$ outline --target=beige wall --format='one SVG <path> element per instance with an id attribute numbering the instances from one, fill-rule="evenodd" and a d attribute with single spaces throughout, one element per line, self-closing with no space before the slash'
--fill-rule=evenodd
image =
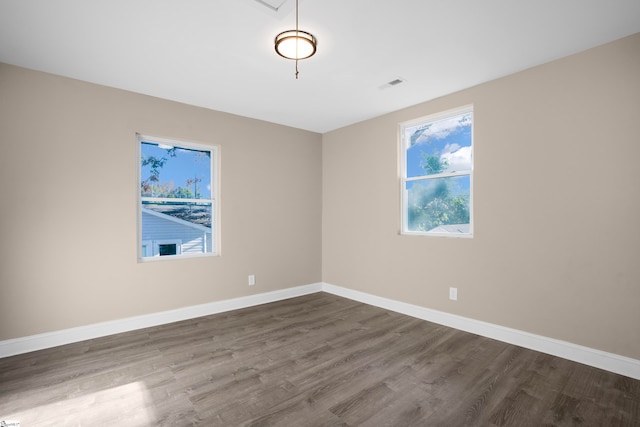
<path id="1" fill-rule="evenodd" d="M 0 340 L 8 339 L 318 282 L 325 282 L 640 359 L 640 196 L 638 170 L 640 142 L 637 132 L 640 107 L 640 34 L 611 44 L 324 135 L 317 134 L 0 64 L 0 236 Z M 222 162 L 222 257 L 139 264 L 136 260 L 136 133 L 221 145 Z M 397 123 L 468 104 L 475 105 L 475 236 L 472 240 L 399 236 Z M 448 286 L 459 288 L 459 302 L 448 301 Z M 257 286 L 248 288 L 246 275 L 257 275 Z"/>
<path id="2" fill-rule="evenodd" d="M 199 304 L 321 281 L 321 134 L 317 134 L 0 64 L 0 237 L 0 340 L 8 339 Z M 136 262 L 137 145 L 135 133 L 220 145 L 222 160 L 222 256 L 147 263 Z M 246 275 L 256 274 L 257 284 L 249 289 Z"/>
<path id="3" fill-rule="evenodd" d="M 323 281 L 365 292 L 640 359 L 640 43 L 640 34 L 429 102 L 325 134 L 323 140 Z M 466 105 L 474 104 L 474 156 L 475 162 L 474 239 L 464 239 L 400 236 L 397 132 L 399 122 Z M 459 301 L 448 300 L 448 286 L 458 287 Z"/>

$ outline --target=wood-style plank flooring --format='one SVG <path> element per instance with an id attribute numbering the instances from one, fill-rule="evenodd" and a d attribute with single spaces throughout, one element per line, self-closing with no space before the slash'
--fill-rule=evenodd
<path id="1" fill-rule="evenodd" d="M 323 293 L 288 300 L 0 359 L 0 420 L 19 420 L 22 426 L 152 426 L 185 425 L 224 426 L 640 426 L 640 381 L 630 378 Z"/>

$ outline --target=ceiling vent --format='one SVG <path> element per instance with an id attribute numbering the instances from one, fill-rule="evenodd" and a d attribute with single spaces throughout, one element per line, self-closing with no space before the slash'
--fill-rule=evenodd
<path id="1" fill-rule="evenodd" d="M 407 81 L 403 77 L 398 77 L 380 86 L 379 89 L 385 89 L 397 86 Z"/>

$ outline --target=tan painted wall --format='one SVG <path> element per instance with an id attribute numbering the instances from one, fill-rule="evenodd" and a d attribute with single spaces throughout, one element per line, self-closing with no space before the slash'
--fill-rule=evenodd
<path id="1" fill-rule="evenodd" d="M 640 196 L 638 170 L 640 143 L 636 127 L 640 116 L 640 34 L 424 104 L 325 134 L 317 134 L 0 64 L 0 236 L 0 340 L 155 312 L 317 282 L 326 282 L 640 359 Z M 222 257 L 139 264 L 136 260 L 136 133 L 221 145 L 222 162 Z M 397 123 L 471 103 L 475 105 L 475 238 L 469 240 L 399 236 Z M 448 301 L 448 286 L 459 288 L 459 302 Z M 257 274 L 256 288 L 247 287 L 246 275 Z"/>
<path id="2" fill-rule="evenodd" d="M 323 281 L 344 287 L 640 359 L 640 33 L 628 38 L 429 102 L 325 134 L 323 140 Z M 464 239 L 400 236 L 397 123 L 473 103 L 475 109 L 474 150 L 475 162 L 474 239 Z M 448 286 L 458 287 L 459 301 L 448 301 Z"/>
<path id="3" fill-rule="evenodd" d="M 0 64 L 0 237 L 0 340 L 8 339 L 199 304 L 321 281 L 321 135 L 281 126 Z M 137 146 L 135 133 L 221 145 L 222 164 L 222 256 L 138 264 L 136 257 Z M 256 287 L 247 287 L 247 274 L 256 274 Z"/>

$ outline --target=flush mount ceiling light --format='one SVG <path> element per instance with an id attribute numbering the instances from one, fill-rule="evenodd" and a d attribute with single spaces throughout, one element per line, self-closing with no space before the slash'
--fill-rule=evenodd
<path id="1" fill-rule="evenodd" d="M 307 32 L 299 30 L 298 17 L 298 0 L 296 0 L 296 26 L 295 30 L 289 30 L 279 33 L 275 38 L 275 49 L 278 54 L 284 58 L 296 61 L 296 80 L 298 77 L 298 60 L 307 59 L 315 54 L 317 45 L 317 40 L 313 35 Z"/>

